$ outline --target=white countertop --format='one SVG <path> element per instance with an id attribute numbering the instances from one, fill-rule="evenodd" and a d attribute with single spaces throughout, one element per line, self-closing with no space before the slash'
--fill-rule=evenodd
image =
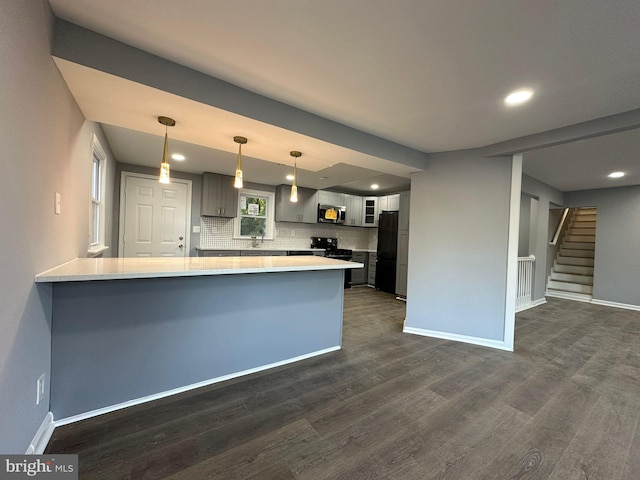
<path id="1" fill-rule="evenodd" d="M 265 251 L 273 251 L 282 252 L 295 251 L 324 252 L 324 249 L 312 248 L 292 248 L 272 248 L 268 246 L 254 247 L 248 247 L 196 247 L 196 250 L 205 251 L 256 251 L 258 252 L 262 250 Z"/>
<path id="2" fill-rule="evenodd" d="M 126 279 L 194 276 L 200 276 L 298 271 L 363 268 L 364 264 L 314 256 L 248 256 L 244 257 L 203 257 L 157 258 L 79 258 L 36 275 L 35 279 L 36 283 Z"/>

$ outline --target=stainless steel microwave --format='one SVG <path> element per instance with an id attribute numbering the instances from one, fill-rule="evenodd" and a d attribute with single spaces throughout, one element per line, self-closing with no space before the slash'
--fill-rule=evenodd
<path id="1" fill-rule="evenodd" d="M 332 223 L 341 224 L 345 223 L 346 217 L 346 206 L 338 206 L 318 204 L 318 223 Z"/>

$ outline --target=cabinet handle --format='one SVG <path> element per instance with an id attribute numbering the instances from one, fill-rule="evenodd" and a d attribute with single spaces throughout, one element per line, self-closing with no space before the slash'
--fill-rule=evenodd
<path id="1" fill-rule="evenodd" d="M 217 211 L 218 215 L 221 215 L 221 208 L 218 208 Z"/>

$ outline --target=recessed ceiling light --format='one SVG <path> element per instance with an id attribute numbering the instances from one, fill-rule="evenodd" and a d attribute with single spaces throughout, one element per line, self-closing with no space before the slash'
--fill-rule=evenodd
<path id="1" fill-rule="evenodd" d="M 372 184 L 370 188 L 374 190 L 377 190 L 379 187 L 379 185 L 377 184 Z"/>
<path id="2" fill-rule="evenodd" d="M 527 102 L 531 99 L 533 95 L 533 91 L 529 89 L 521 89 L 512 92 L 504 99 L 504 103 L 509 106 L 513 106 L 520 105 Z"/>
<path id="3" fill-rule="evenodd" d="M 620 178 L 626 175 L 625 174 L 625 173 L 620 171 L 616 171 L 611 173 L 607 176 L 610 178 Z"/>
<path id="4" fill-rule="evenodd" d="M 287 176 L 286 174 L 286 178 L 288 181 L 292 181 L 294 178 L 294 176 L 292 174 L 288 174 Z"/>
<path id="5" fill-rule="evenodd" d="M 322 176 L 322 177 L 317 178 L 321 181 L 327 180 L 327 177 Z"/>
<path id="6" fill-rule="evenodd" d="M 175 153 L 171 155 L 171 157 L 172 159 L 178 161 L 183 161 L 187 158 L 183 155 L 178 153 Z"/>

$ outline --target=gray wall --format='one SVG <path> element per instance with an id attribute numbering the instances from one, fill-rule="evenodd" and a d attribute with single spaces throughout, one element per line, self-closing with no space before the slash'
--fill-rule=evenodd
<path id="1" fill-rule="evenodd" d="M 46 0 L 11 0 L 2 2 L 0 20 L 0 102 L 3 114 L 0 118 L 0 167 L 7 180 L 0 192 L 1 231 L 0 236 L 1 265 L 0 276 L 2 334 L 0 338 L 0 453 L 24 453 L 49 409 L 49 393 L 51 342 L 51 288 L 45 285 L 35 288 L 34 275 L 56 265 L 87 254 L 89 233 L 91 162 L 91 133 L 98 130 L 95 124 L 86 121 L 69 92 L 50 55 L 53 18 Z M 46 396 L 39 406 L 35 405 L 37 377 L 46 373 Z M 60 192 L 62 196 L 61 215 L 53 215 L 54 192 Z"/>
<path id="2" fill-rule="evenodd" d="M 565 202 L 568 207 L 593 206 L 597 207 L 596 240 L 593 299 L 640 306 L 640 186 L 569 192 L 565 193 Z"/>
<path id="3" fill-rule="evenodd" d="M 522 183 L 522 192 L 536 199 L 537 199 L 537 219 L 534 237 L 531 241 L 530 253 L 535 255 L 536 259 L 534 269 L 534 281 L 532 297 L 534 301 L 543 299 L 546 289 L 547 267 L 549 251 L 549 210 L 552 204 L 558 205 L 562 205 L 564 200 L 563 193 L 550 186 L 528 176 L 523 174 Z"/>
<path id="4" fill-rule="evenodd" d="M 506 296 L 507 253 L 512 162 L 511 158 L 483 158 L 472 152 L 458 152 L 431 157 L 426 171 L 412 175 L 411 195 L 409 267 L 406 321 L 404 326 L 499 341 L 503 341 Z"/>

